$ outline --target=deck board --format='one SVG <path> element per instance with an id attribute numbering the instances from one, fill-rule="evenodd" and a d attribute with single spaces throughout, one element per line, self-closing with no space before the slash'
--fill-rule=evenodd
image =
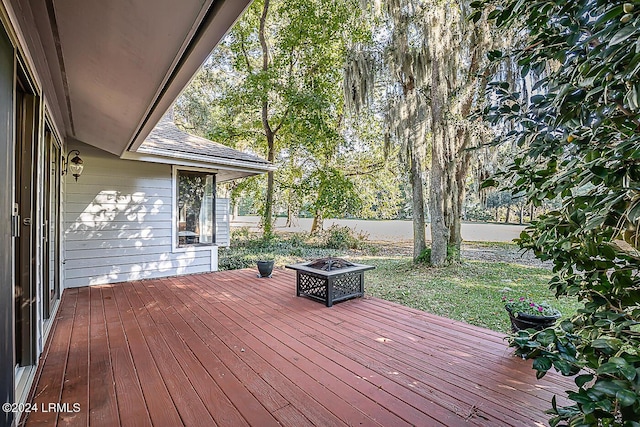
<path id="1" fill-rule="evenodd" d="M 58 413 L 48 410 L 48 404 L 61 401 L 65 373 L 69 357 L 72 333 L 78 300 L 78 292 L 74 290 L 64 295 L 61 305 L 56 316 L 54 329 L 49 336 L 47 345 L 44 354 L 50 362 L 41 366 L 36 380 L 40 386 L 38 392 L 31 401 L 35 410 L 27 414 L 30 420 L 30 425 L 37 426 L 56 425 L 58 418 Z"/>
<path id="2" fill-rule="evenodd" d="M 26 425 L 97 425 L 343 426 L 347 425 L 492 426 L 546 425 L 551 397 L 573 387 L 571 380 L 552 373 L 537 382 L 531 363 L 512 356 L 501 334 L 366 296 L 337 304 L 330 308 L 304 297 L 295 297 L 295 273 L 277 269 L 271 279 L 256 278 L 256 270 L 242 270 L 148 280 L 67 290 L 64 294 L 31 395 L 33 403 L 80 403 L 81 412 L 33 413 L 26 418 Z"/>
<path id="3" fill-rule="evenodd" d="M 89 400 L 89 386 L 88 382 L 89 366 L 89 304 L 79 304 L 76 308 L 75 315 L 72 324 L 72 333 L 70 343 L 73 347 L 73 351 L 70 351 L 65 372 L 64 385 L 62 392 L 61 403 L 68 405 L 78 404 L 82 408 L 87 408 Z M 88 425 L 88 411 L 75 412 L 61 413 L 58 420 L 59 426 Z M 89 287 L 77 289 L 79 301 L 86 301 L 90 291 Z M 65 291 L 65 298 L 69 295 Z"/>

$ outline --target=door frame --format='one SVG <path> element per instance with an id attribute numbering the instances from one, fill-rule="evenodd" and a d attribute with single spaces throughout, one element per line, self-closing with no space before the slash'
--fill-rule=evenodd
<path id="1" fill-rule="evenodd" d="M 15 242 L 15 290 L 16 354 L 16 364 L 20 367 L 34 366 L 37 362 L 38 311 L 38 266 L 40 259 L 38 251 L 41 246 L 38 241 L 41 234 L 38 192 L 39 188 L 38 171 L 40 164 L 40 147 L 42 140 L 40 136 L 40 99 L 24 64 L 18 54 L 16 64 L 15 109 L 15 188 L 14 203 L 18 205 L 19 213 L 19 232 Z"/>
<path id="2" fill-rule="evenodd" d="M 61 199 L 62 147 L 49 119 L 45 113 L 45 121 L 43 140 L 42 184 L 43 194 L 41 207 L 43 228 L 42 233 L 41 268 L 42 272 L 41 285 L 42 317 L 43 321 L 52 320 L 62 293 L 61 276 L 62 232 L 61 234 L 62 223 L 61 219 L 62 209 Z"/>
<path id="3" fill-rule="evenodd" d="M 0 20 L 0 182 L 4 183 L 3 191 L 0 191 L 0 391 L 2 403 L 9 402 L 15 402 L 14 317 L 14 279 L 13 240 L 14 230 L 17 226 L 14 219 L 14 190 L 13 186 L 14 174 L 14 106 L 15 66 L 16 50 L 9 32 L 4 24 L 4 20 Z M 14 418 L 12 413 L 2 411 L 0 415 L 0 426 L 4 427 L 12 425 Z"/>

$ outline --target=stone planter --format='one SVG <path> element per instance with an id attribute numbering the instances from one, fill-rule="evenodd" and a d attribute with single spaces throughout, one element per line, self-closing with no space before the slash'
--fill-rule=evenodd
<path id="1" fill-rule="evenodd" d="M 272 260 L 261 260 L 257 261 L 257 267 L 259 272 L 258 277 L 265 278 L 271 278 L 274 265 L 274 261 Z"/>
<path id="2" fill-rule="evenodd" d="M 546 328 L 554 326 L 556 322 L 561 316 L 561 313 L 553 316 L 537 316 L 520 313 L 516 316 L 509 308 L 505 307 L 509 315 L 512 327 L 512 331 L 516 332 L 520 330 L 529 329 L 542 330 Z"/>

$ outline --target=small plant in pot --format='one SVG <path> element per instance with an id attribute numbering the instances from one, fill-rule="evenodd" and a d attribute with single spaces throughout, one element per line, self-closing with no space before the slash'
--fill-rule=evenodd
<path id="1" fill-rule="evenodd" d="M 502 300 L 505 304 L 505 308 L 509 314 L 513 332 L 525 329 L 530 329 L 541 330 L 553 326 L 561 316 L 560 312 L 545 302 L 534 302 L 531 298 L 521 297 L 517 299 L 509 299 L 503 295 Z"/>
<path id="2" fill-rule="evenodd" d="M 274 267 L 274 260 L 258 260 L 257 263 L 257 267 L 259 272 L 258 277 L 265 278 L 271 278 L 273 269 Z"/>

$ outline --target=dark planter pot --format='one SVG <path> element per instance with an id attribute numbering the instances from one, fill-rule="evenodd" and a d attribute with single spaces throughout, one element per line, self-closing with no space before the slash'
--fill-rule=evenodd
<path id="1" fill-rule="evenodd" d="M 257 266 L 259 273 L 258 277 L 265 278 L 269 278 L 271 277 L 274 265 L 274 261 L 272 260 L 260 260 L 262 261 L 257 261 Z"/>
<path id="2" fill-rule="evenodd" d="M 553 316 L 536 316 L 520 313 L 516 317 L 512 311 L 505 307 L 505 308 L 509 314 L 513 332 L 526 329 L 542 330 L 554 326 L 556 322 L 561 316 L 561 313 Z"/>

